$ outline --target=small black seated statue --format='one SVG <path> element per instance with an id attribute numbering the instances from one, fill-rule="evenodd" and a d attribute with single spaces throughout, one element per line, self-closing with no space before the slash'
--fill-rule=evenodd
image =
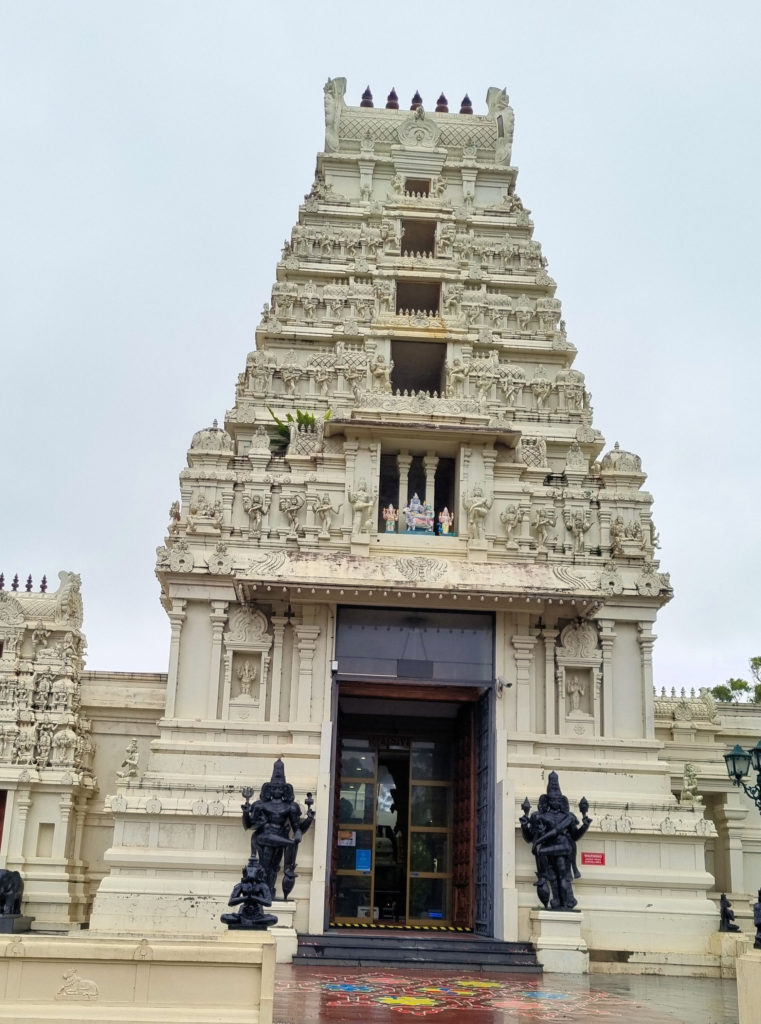
<path id="1" fill-rule="evenodd" d="M 299 843 L 315 818 L 312 795 L 308 793 L 305 801 L 307 808 L 306 816 L 302 818 L 300 805 L 294 801 L 293 787 L 286 782 L 283 762 L 279 758 L 274 764 L 271 780 L 262 786 L 259 799 L 253 804 L 249 802 L 254 790 L 248 786 L 241 791 L 245 801 L 242 807 L 243 827 L 252 830 L 251 845 L 252 858 L 259 859 L 270 893 L 270 898 L 274 901 L 277 875 L 282 863 L 283 867 L 282 891 L 284 900 L 288 898 L 296 879 L 295 866 Z"/>
<path id="2" fill-rule="evenodd" d="M 553 771 L 549 775 L 546 794 L 540 795 L 537 810 L 529 815 L 531 805 L 526 797 L 522 805 L 523 814 L 519 820 L 524 839 L 532 844 L 532 852 L 536 859 L 537 893 L 545 909 L 570 912 L 578 904 L 573 894 L 572 879 L 581 877 L 576 865 L 576 843 L 586 832 L 592 820 L 587 816 L 589 806 L 585 797 L 578 803 L 582 816 L 581 825 L 574 813 L 570 812 L 568 799 L 561 793 L 557 773 Z"/>
<path id="3" fill-rule="evenodd" d="M 731 909 L 732 905 L 726 895 L 722 893 L 720 899 L 720 926 L 719 930 L 722 932 L 739 932 L 741 928 L 734 922 L 735 916 L 734 911 Z"/>
<path id="4" fill-rule="evenodd" d="M 238 911 L 222 914 L 220 919 L 232 930 L 239 929 L 262 930 L 277 923 L 278 918 L 271 914 L 265 914 L 262 908 L 271 904 L 270 893 L 261 864 L 252 856 L 243 869 L 241 881 L 234 886 L 228 905 L 232 907 L 238 907 Z"/>
<path id="5" fill-rule="evenodd" d="M 761 949 L 761 889 L 758 890 L 758 901 L 753 906 L 753 916 L 754 924 L 756 927 L 756 934 L 753 949 Z"/>
<path id="6" fill-rule="evenodd" d="M 23 880 L 19 871 L 0 869 L 0 915 L 20 915 L 24 888 Z"/>

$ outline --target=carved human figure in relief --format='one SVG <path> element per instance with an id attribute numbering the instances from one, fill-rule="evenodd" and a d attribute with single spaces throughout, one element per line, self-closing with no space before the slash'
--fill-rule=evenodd
<path id="1" fill-rule="evenodd" d="M 262 529 L 262 520 L 269 508 L 270 502 L 269 498 L 265 498 L 261 495 L 257 494 L 249 495 L 244 493 L 243 500 L 243 507 L 249 517 L 249 537 L 253 538 L 257 538 L 261 537 Z"/>
<path id="2" fill-rule="evenodd" d="M 179 529 L 180 515 L 180 505 L 179 501 L 173 501 L 170 507 L 169 514 L 170 520 L 167 531 L 169 535 L 176 535 Z"/>
<path id="3" fill-rule="evenodd" d="M 581 699 L 585 696 L 586 690 L 584 680 L 582 675 L 577 673 L 571 673 L 567 679 L 566 690 L 569 698 L 570 708 L 571 712 L 578 712 L 581 708 Z"/>
<path id="4" fill-rule="evenodd" d="M 500 520 L 505 528 L 506 538 L 506 546 L 512 548 L 517 547 L 517 543 L 513 538 L 513 534 L 518 527 L 523 522 L 526 513 L 524 509 L 520 509 L 517 505 L 513 504 L 506 507 L 500 514 Z"/>
<path id="5" fill-rule="evenodd" d="M 399 173 L 397 173 L 392 180 L 392 190 L 394 195 L 399 196 L 403 196 L 405 193 L 405 178 Z"/>
<path id="6" fill-rule="evenodd" d="M 552 528 L 554 528 L 557 522 L 557 513 L 555 509 L 549 508 L 540 508 L 537 512 L 535 523 L 535 532 L 537 541 L 537 545 L 540 550 L 546 549 L 549 539 L 549 535 Z"/>
<path id="7" fill-rule="evenodd" d="M 321 497 L 317 498 L 314 505 L 314 510 L 318 517 L 321 525 L 320 536 L 325 537 L 329 537 L 330 533 L 330 528 L 333 514 L 339 514 L 343 506 L 343 502 L 333 507 L 328 493 L 324 493 Z"/>
<path id="8" fill-rule="evenodd" d="M 697 773 L 693 763 L 689 762 L 684 764 L 683 775 L 683 784 L 679 799 L 680 804 L 702 804 L 703 800 L 701 795 L 698 792 L 698 786 Z"/>
<path id="9" fill-rule="evenodd" d="M 592 523 L 591 512 L 588 510 L 578 510 L 572 511 L 568 509 L 564 511 L 564 520 L 566 527 L 573 537 L 573 552 L 581 555 L 584 551 L 584 537 L 591 527 Z"/>
<path id="10" fill-rule="evenodd" d="M 306 498 L 299 492 L 289 495 L 284 495 L 280 500 L 278 506 L 281 512 L 285 514 L 289 524 L 289 537 L 296 537 L 301 528 L 298 519 L 299 512 L 305 504 Z"/>
<path id="11" fill-rule="evenodd" d="M 137 776 L 139 760 L 138 742 L 136 738 L 132 738 L 128 746 L 123 760 L 119 769 L 116 773 L 116 777 L 121 779 L 134 778 Z"/>
<path id="12" fill-rule="evenodd" d="M 468 376 L 468 368 L 459 357 L 455 357 L 450 364 L 447 364 L 446 375 L 446 395 L 450 398 L 459 397 L 463 394 L 465 382 Z"/>
<path id="13" fill-rule="evenodd" d="M 369 492 L 365 479 L 360 479 L 356 492 L 349 491 L 348 499 L 353 508 L 354 532 L 358 534 L 369 534 L 374 505 L 377 492 Z"/>
<path id="14" fill-rule="evenodd" d="M 251 695 L 252 689 L 257 677 L 257 672 L 250 660 L 247 660 L 237 668 L 237 675 L 239 682 L 240 695 L 247 697 Z"/>
<path id="15" fill-rule="evenodd" d="M 471 539 L 483 540 L 485 521 L 494 499 L 486 496 L 480 486 L 476 484 L 470 496 L 466 497 L 464 504 L 467 514 L 467 519 L 470 530 Z"/>
<path id="16" fill-rule="evenodd" d="M 609 530 L 610 543 L 611 549 L 611 555 L 615 557 L 623 555 L 623 542 L 625 538 L 625 524 L 622 516 L 618 515 L 611 523 Z"/>
<path id="17" fill-rule="evenodd" d="M 370 364 L 370 370 L 373 380 L 373 389 L 382 392 L 391 392 L 391 383 L 390 379 L 393 368 L 393 362 L 386 362 L 384 355 L 379 353 Z"/>

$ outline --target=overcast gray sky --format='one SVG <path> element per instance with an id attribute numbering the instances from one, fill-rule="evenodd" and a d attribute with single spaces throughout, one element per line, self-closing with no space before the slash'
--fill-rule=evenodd
<path id="1" fill-rule="evenodd" d="M 289 234 L 323 140 L 322 85 L 328 76 L 348 77 L 347 102 L 356 103 L 368 82 L 380 103 L 393 85 L 405 103 L 418 88 L 429 107 L 443 89 L 454 107 L 467 91 L 482 113 L 488 86 L 506 86 L 517 116 L 513 159 L 520 168 L 518 187 L 536 226 L 593 399 L 596 426 L 613 442 L 641 454 L 661 539 L 661 569 L 670 571 L 677 596 L 659 615 L 655 659 L 657 685 L 697 686 L 747 674 L 747 657 L 761 653 L 759 578 L 759 160 L 761 156 L 761 6 L 754 0 L 716 4 L 699 0 L 514 2 L 304 3 L 206 2 L 0 1 L 0 403 L 5 432 L 0 473 L 0 570 L 54 580 L 61 567 L 82 573 L 90 668 L 165 672 L 169 637 L 153 568 L 192 433 L 229 409 L 262 306 L 269 296 L 282 240 Z"/>

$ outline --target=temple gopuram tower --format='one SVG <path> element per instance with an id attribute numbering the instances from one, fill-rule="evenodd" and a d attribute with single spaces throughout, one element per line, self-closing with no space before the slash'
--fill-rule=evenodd
<path id="1" fill-rule="evenodd" d="M 571 801 L 587 796 L 593 821 L 583 845 L 595 855 L 575 886 L 589 948 L 632 950 L 702 951 L 715 924 L 704 852 L 713 830 L 699 807 L 678 805 L 654 726 L 652 659 L 655 614 L 673 593 L 657 559 L 658 542 L 639 456 L 604 442 L 529 211 L 519 197 L 511 157 L 514 118 L 504 89 L 488 89 L 485 112 L 475 114 L 467 96 L 451 113 L 443 94 L 429 111 L 418 95 L 402 110 L 394 92 L 377 108 L 367 89 L 358 107 L 346 104 L 344 78 L 325 85 L 325 147 L 276 271 L 275 282 L 225 420 L 194 434 L 156 569 L 172 630 L 166 706 L 144 773 L 119 785 L 110 802 L 117 828 L 90 927 L 105 932 L 223 930 L 219 918 L 249 846 L 240 823 L 240 787 L 262 785 L 280 756 L 298 801 L 313 792 L 317 819 L 300 847 L 297 881 L 287 908 L 272 908 L 299 932 L 321 933 L 338 924 L 455 928 L 503 939 L 529 939 L 536 900 L 534 861 L 517 828 L 522 798 L 544 790 L 547 772 L 557 769 Z"/>

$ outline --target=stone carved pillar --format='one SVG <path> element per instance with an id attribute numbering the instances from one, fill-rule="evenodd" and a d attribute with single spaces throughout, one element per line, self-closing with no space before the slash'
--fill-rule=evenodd
<path id="1" fill-rule="evenodd" d="M 6 809 L 6 818 L 5 827 L 8 831 L 9 837 L 7 857 L 8 861 L 22 859 L 28 814 L 31 804 L 31 794 L 29 786 L 17 789 L 12 810 L 15 815 L 15 823 L 12 830 L 9 812 L 10 808 Z"/>
<path id="2" fill-rule="evenodd" d="M 746 828 L 749 804 L 741 805 L 738 801 L 739 793 L 733 792 L 725 795 L 723 804 L 719 804 L 714 810 L 713 819 L 718 832 L 717 845 L 721 847 L 721 856 L 724 861 L 726 876 L 721 882 L 727 892 L 742 893 L 747 891 L 744 878 L 743 836 Z"/>
<path id="3" fill-rule="evenodd" d="M 81 850 L 84 833 L 84 826 L 87 808 L 86 807 L 87 797 L 80 795 L 76 804 L 75 815 L 75 828 L 74 843 L 72 855 L 72 860 L 79 861 L 81 858 Z"/>
<path id="4" fill-rule="evenodd" d="M 652 624 L 648 622 L 638 622 L 638 638 L 641 654 L 641 666 L 643 697 L 643 720 L 646 739 L 651 739 L 655 737 L 654 720 L 654 700 L 652 650 L 656 637 L 652 632 Z"/>
<path id="5" fill-rule="evenodd" d="M 228 601 L 212 601 L 210 617 L 212 628 L 212 636 L 209 669 L 207 720 L 215 720 L 218 716 L 218 707 L 222 654 L 223 631 L 227 620 L 227 613 Z"/>
<path id="6" fill-rule="evenodd" d="M 61 793 L 59 802 L 60 816 L 60 825 L 55 829 L 52 850 L 52 857 L 63 860 L 67 858 L 67 850 L 69 830 L 69 824 L 74 803 L 71 791 Z"/>
<path id="7" fill-rule="evenodd" d="M 271 620 L 274 638 L 271 675 L 269 720 L 275 722 L 280 721 L 280 708 L 282 685 L 282 669 L 284 634 L 288 621 L 288 617 L 272 615 Z"/>
<path id="8" fill-rule="evenodd" d="M 171 629 L 165 714 L 167 718 L 175 717 L 176 695 L 178 679 L 180 644 L 182 625 L 186 617 L 186 611 L 187 601 L 174 599 L 168 614 Z"/>
<path id="9" fill-rule="evenodd" d="M 349 492 L 356 488 L 355 471 L 356 462 L 359 446 L 357 442 L 347 442 L 344 443 L 344 448 L 346 471 L 345 477 L 347 489 L 344 502 L 344 526 L 342 531 L 347 538 L 351 536 L 353 531 L 354 510 L 352 504 L 348 501 Z"/>
<path id="10" fill-rule="evenodd" d="M 555 642 L 559 631 L 555 629 L 545 628 L 542 633 L 544 643 L 545 665 L 545 731 L 548 736 L 557 734 L 556 706 L 555 695 Z"/>
<path id="11" fill-rule="evenodd" d="M 493 494 L 494 480 L 494 465 L 496 460 L 497 454 L 496 450 L 492 448 L 484 448 L 482 452 L 482 456 L 484 468 L 484 490 L 489 495 Z"/>
<path id="12" fill-rule="evenodd" d="M 432 452 L 428 452 L 424 458 L 423 463 L 426 480 L 426 489 L 424 501 L 433 508 L 434 504 L 435 488 L 435 474 L 439 459 L 438 455 Z"/>
<path id="13" fill-rule="evenodd" d="M 409 504 L 410 497 L 409 490 L 409 474 L 412 458 L 408 451 L 401 451 L 397 456 L 397 464 L 399 472 L 399 492 L 397 506 L 400 509 Z M 402 527 L 403 519 L 401 516 L 398 526 L 399 532 L 403 532 Z"/>
<path id="14" fill-rule="evenodd" d="M 600 535 L 600 546 L 603 552 L 607 553 L 610 546 L 610 537 L 609 530 L 612 516 L 610 509 L 601 507 L 599 513 Z"/>
<path id="15" fill-rule="evenodd" d="M 614 631 L 615 620 L 605 619 L 599 619 L 598 623 L 600 630 L 600 643 L 602 659 L 601 667 L 602 681 L 602 708 L 601 731 L 603 736 L 613 736 L 613 649 L 616 635 Z"/>
<path id="16" fill-rule="evenodd" d="M 518 733 L 530 732 L 534 731 L 533 712 L 531 701 L 531 672 L 534 654 L 534 648 L 537 640 L 537 636 L 522 636 L 514 635 L 511 642 L 515 650 L 516 672 L 516 725 Z"/>
<path id="17" fill-rule="evenodd" d="M 313 664 L 316 645 L 320 632 L 320 626 L 297 624 L 294 628 L 298 649 L 298 681 L 295 708 L 292 701 L 291 714 L 291 720 L 302 722 L 307 722 L 311 720 L 311 707 L 313 672 Z"/>

